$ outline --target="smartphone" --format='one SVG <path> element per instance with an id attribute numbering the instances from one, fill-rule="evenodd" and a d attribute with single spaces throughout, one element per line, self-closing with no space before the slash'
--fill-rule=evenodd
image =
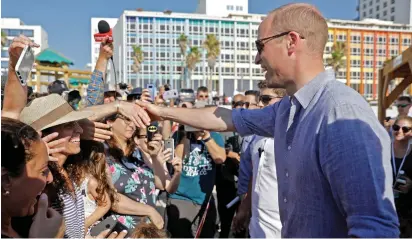
<path id="1" fill-rule="evenodd" d="M 158 130 L 157 123 L 154 123 L 150 124 L 147 128 L 147 136 L 148 142 L 152 141 L 152 139 L 154 135 Z"/>
<path id="2" fill-rule="evenodd" d="M 154 102 L 156 90 L 156 88 L 154 84 L 147 84 L 147 87 L 146 87 L 149 91 L 151 98 L 152 102 Z"/>
<path id="3" fill-rule="evenodd" d="M 173 160 L 174 154 L 174 139 L 172 138 L 170 139 L 164 140 L 164 150 L 169 149 L 171 150 L 171 157 L 166 161 L 171 162 Z"/>
<path id="4" fill-rule="evenodd" d="M 399 193 L 404 193 L 398 188 L 401 186 L 406 185 L 406 180 L 401 177 L 399 177 L 395 182 L 394 187 L 393 185 L 393 190 Z"/>
<path id="5" fill-rule="evenodd" d="M 199 132 L 203 130 L 201 130 L 187 125 L 184 126 L 184 131 L 189 132 Z"/>
<path id="6" fill-rule="evenodd" d="M 165 91 L 163 94 L 163 98 L 164 100 L 177 99 L 179 95 L 178 94 L 177 90 L 168 90 L 170 91 Z"/>
<path id="7" fill-rule="evenodd" d="M 15 70 L 17 76 L 21 84 L 21 85 L 25 86 L 27 84 L 27 80 L 31 73 L 35 59 L 34 54 L 30 46 L 26 46 L 23 50 L 16 65 Z"/>
<path id="8" fill-rule="evenodd" d="M 128 228 L 117 220 L 116 219 L 114 216 L 110 216 L 105 219 L 91 229 L 90 234 L 91 236 L 95 237 L 100 233 L 105 230 L 110 229 L 109 233 L 106 235 L 103 236 L 106 237 L 112 233 L 114 231 L 118 233 L 118 234 L 124 230 L 128 231 Z M 125 236 L 126 239 L 129 233 L 128 234 Z"/>

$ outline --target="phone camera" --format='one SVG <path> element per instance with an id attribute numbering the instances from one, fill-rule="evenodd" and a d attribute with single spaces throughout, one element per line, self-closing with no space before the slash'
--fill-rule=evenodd
<path id="1" fill-rule="evenodd" d="M 105 228 L 106 226 L 106 229 L 109 229 L 110 228 L 110 224 L 106 224 Z"/>

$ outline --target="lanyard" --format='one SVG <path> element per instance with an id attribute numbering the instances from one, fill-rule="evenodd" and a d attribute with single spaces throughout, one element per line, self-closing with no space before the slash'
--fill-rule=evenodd
<path id="1" fill-rule="evenodd" d="M 396 179 L 398 176 L 398 175 L 402 168 L 406 158 L 408 155 L 410 147 L 411 144 L 408 144 L 408 147 L 399 167 L 398 172 L 396 172 L 396 165 L 394 151 L 393 141 L 391 145 L 392 147 L 392 159 L 393 169 L 395 177 Z"/>

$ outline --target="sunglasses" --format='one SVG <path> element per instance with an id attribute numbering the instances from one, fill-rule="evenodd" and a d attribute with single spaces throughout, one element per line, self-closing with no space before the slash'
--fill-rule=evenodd
<path id="1" fill-rule="evenodd" d="M 286 32 L 285 32 L 275 35 L 265 38 L 257 40 L 255 42 L 256 47 L 259 54 L 261 54 L 264 48 L 264 45 L 270 41 L 277 38 L 287 35 L 293 31 L 288 31 Z M 302 39 L 306 39 L 303 36 L 299 35 L 299 37 Z"/>
<path id="2" fill-rule="evenodd" d="M 257 106 L 257 104 L 255 103 L 245 102 L 244 104 L 246 108 L 249 108 L 251 106 Z"/>
<path id="3" fill-rule="evenodd" d="M 398 125 L 394 124 L 392 127 L 393 131 L 398 132 L 401 128 L 403 133 L 409 133 L 407 132 L 411 131 L 412 127 L 409 127 L 405 126 L 401 127 Z"/>
<path id="4" fill-rule="evenodd" d="M 282 99 L 282 97 L 277 97 L 269 95 L 262 95 L 260 96 L 259 97 L 259 101 L 263 103 L 263 104 L 267 104 L 273 99 Z"/>
<path id="5" fill-rule="evenodd" d="M 239 107 L 243 107 L 244 104 L 245 106 L 245 102 L 241 101 L 236 101 L 238 102 L 232 102 L 233 107 L 235 108 L 241 106 Z"/>
<path id="6" fill-rule="evenodd" d="M 400 108 L 404 108 L 409 106 L 411 104 L 398 104 L 397 107 Z"/>

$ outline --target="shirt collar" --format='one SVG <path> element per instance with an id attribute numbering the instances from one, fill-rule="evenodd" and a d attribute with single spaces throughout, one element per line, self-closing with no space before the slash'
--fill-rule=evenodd
<path id="1" fill-rule="evenodd" d="M 316 94 L 327 81 L 331 80 L 335 80 L 334 70 L 324 70 L 326 71 L 320 73 L 313 79 L 296 92 L 293 96 L 297 99 L 303 108 L 306 109 Z"/>

